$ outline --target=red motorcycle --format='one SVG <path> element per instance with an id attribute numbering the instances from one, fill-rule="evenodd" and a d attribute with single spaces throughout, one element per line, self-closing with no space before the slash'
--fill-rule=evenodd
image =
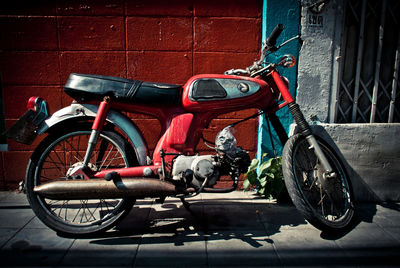
<path id="1" fill-rule="evenodd" d="M 284 147 L 282 161 L 285 183 L 293 203 L 309 222 L 321 230 L 339 230 L 348 227 L 354 215 L 353 196 L 350 181 L 343 164 L 332 148 L 321 138 L 314 135 L 295 101 L 289 92 L 287 79 L 279 74 L 277 66 L 292 67 L 296 61 L 292 55 L 283 56 L 278 63 L 265 63 L 265 57 L 297 37 L 290 39 L 276 48 L 276 40 L 284 28 L 281 24 L 277 26 L 263 44 L 261 58 L 248 68 L 228 70 L 224 75 L 216 74 L 197 75 L 189 79 L 184 86 L 145 82 L 114 77 L 82 74 L 71 74 L 65 86 L 65 92 L 76 100 L 70 105 L 49 116 L 45 100 L 33 96 L 28 103 L 28 110 L 15 125 L 8 130 L 8 136 L 22 143 L 31 144 L 37 135 L 48 134 L 33 152 L 28 164 L 25 184 L 27 197 L 34 212 L 47 226 L 60 233 L 76 236 L 104 231 L 116 225 L 131 209 L 136 199 L 151 197 L 163 201 L 167 196 L 180 197 L 186 206 L 186 199 L 202 192 L 223 193 L 232 191 L 237 188 L 240 175 L 248 170 L 250 159 L 248 153 L 237 145 L 232 129 L 236 124 L 264 113 L 274 127 Z M 258 113 L 224 128 L 216 137 L 213 147 L 217 153 L 211 155 L 197 155 L 196 146 L 203 137 L 202 133 L 212 120 L 221 114 L 250 108 L 260 109 Z M 143 136 L 135 124 L 120 111 L 152 115 L 160 121 L 163 134 L 157 144 L 151 159 Z M 287 105 L 299 129 L 298 133 L 289 138 L 275 112 Z M 233 186 L 223 189 L 213 187 L 222 176 L 230 176 Z"/>

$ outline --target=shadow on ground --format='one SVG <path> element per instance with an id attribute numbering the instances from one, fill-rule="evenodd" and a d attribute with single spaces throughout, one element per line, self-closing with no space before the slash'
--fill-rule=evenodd
<path id="1" fill-rule="evenodd" d="M 203 201 L 196 200 L 190 202 L 190 210 L 187 210 L 180 202 L 167 202 L 163 204 L 154 204 L 151 206 L 141 205 L 135 206 L 127 217 L 118 225 L 116 229 L 105 234 L 105 236 L 91 242 L 94 243 L 116 245 L 123 243 L 131 243 L 132 241 L 129 237 L 125 239 L 124 236 L 138 236 L 156 234 L 160 236 L 173 234 L 181 237 L 188 242 L 192 242 L 196 240 L 203 241 L 239 239 L 256 248 L 261 246 L 256 237 L 264 236 L 263 240 L 272 244 L 272 241 L 266 237 L 281 232 L 281 229 L 296 226 L 307 225 L 306 221 L 302 217 L 292 205 L 280 205 L 273 203 L 257 203 L 241 201 L 218 199 L 210 199 Z M 150 236 L 153 238 L 145 240 L 148 243 L 160 243 L 163 239 L 160 240 L 157 236 Z"/>

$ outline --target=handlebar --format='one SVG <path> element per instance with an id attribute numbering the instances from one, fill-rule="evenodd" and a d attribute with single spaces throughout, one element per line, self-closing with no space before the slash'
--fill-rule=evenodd
<path id="1" fill-rule="evenodd" d="M 254 62 L 252 66 L 250 66 L 245 69 L 232 69 L 225 72 L 224 74 L 229 75 L 238 75 L 242 74 L 251 75 L 255 72 L 256 72 L 263 68 L 264 59 L 268 51 L 269 52 L 274 52 L 283 45 L 276 47 L 275 47 L 277 39 L 283 31 L 284 27 L 282 24 L 277 24 L 271 33 L 267 38 L 263 44 L 261 55 L 260 59 L 258 61 Z"/>
<path id="2" fill-rule="evenodd" d="M 273 30 L 270 35 L 266 40 L 266 45 L 269 47 L 274 47 L 276 45 L 276 41 L 277 39 L 280 35 L 284 28 L 285 27 L 281 24 L 277 24 Z"/>

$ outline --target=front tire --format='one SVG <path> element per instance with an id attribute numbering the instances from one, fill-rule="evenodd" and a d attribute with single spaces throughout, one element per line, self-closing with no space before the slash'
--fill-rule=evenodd
<path id="1" fill-rule="evenodd" d="M 69 170 L 82 163 L 84 157 L 91 131 L 90 126 L 78 123 L 74 126 L 69 125 L 59 132 L 51 133 L 41 142 L 34 152 L 29 162 L 26 177 L 26 191 L 28 200 L 37 217 L 46 225 L 60 234 L 66 236 L 79 236 L 93 234 L 105 231 L 116 225 L 124 216 L 128 214 L 135 201 L 131 199 L 109 199 L 87 200 L 53 200 L 41 197 L 33 191 L 34 187 L 47 182 L 70 179 L 67 175 Z M 104 131 L 100 134 L 99 139 L 90 159 L 89 166 L 94 172 L 109 168 L 121 168 L 137 165 L 136 159 L 129 144 L 117 133 L 113 131 Z"/>
<path id="2" fill-rule="evenodd" d="M 335 177 L 326 179 L 329 190 L 325 189 L 319 181 L 319 177 L 323 176 L 324 171 L 319 161 L 304 135 L 297 134 L 289 138 L 284 147 L 282 158 L 282 167 L 286 186 L 290 196 L 297 209 L 301 212 L 307 221 L 322 231 L 335 232 L 344 230 L 351 225 L 353 219 L 354 211 L 353 197 L 351 183 L 343 164 L 332 148 L 324 141 L 320 137 L 314 136 L 337 176 Z"/>

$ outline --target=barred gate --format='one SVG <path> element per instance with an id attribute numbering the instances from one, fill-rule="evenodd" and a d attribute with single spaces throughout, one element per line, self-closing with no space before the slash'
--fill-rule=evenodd
<path id="1" fill-rule="evenodd" d="M 336 98 L 333 102 L 334 116 L 334 123 L 385 123 L 400 122 L 400 84 L 399 80 L 400 66 L 400 0 L 384 0 L 380 1 L 372 0 L 345 0 L 344 26 L 343 30 L 341 60 L 339 70 Z"/>

